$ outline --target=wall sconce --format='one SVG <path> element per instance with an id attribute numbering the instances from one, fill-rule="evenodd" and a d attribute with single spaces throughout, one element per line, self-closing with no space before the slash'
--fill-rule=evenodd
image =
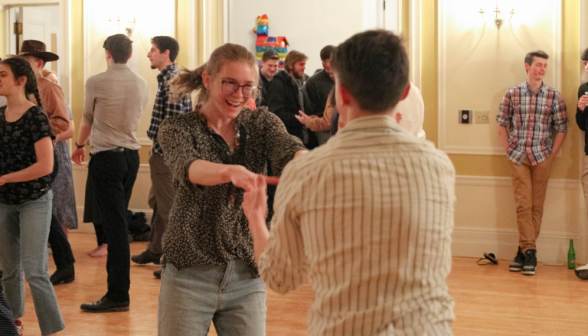
<path id="1" fill-rule="evenodd" d="M 498 6 L 498 1 L 496 1 L 496 7 L 494 11 L 495 15 L 494 22 L 496 24 L 497 28 L 500 28 L 504 21 L 504 15 Z M 514 7 L 513 7 L 510 12 L 509 12 L 505 14 L 510 14 L 510 16 L 509 20 L 512 19 L 513 15 L 515 14 Z M 481 8 L 479 12 L 481 15 L 483 19 L 484 17 L 485 11 Z"/>
<path id="2" fill-rule="evenodd" d="M 134 17 L 132 21 L 128 20 L 127 20 L 124 28 L 127 36 L 129 37 L 133 34 L 135 26 L 137 22 L 135 18 Z M 119 18 L 118 16 L 116 20 L 112 20 L 109 16 L 108 22 L 112 23 L 116 21 L 120 29 L 121 23 L 121 22 L 125 22 Z"/>

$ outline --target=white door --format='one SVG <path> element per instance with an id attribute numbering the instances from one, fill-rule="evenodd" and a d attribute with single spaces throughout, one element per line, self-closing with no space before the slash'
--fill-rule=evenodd
<path id="1" fill-rule="evenodd" d="M 36 40 L 44 42 L 47 47 L 47 51 L 56 52 L 51 49 L 51 12 L 47 9 L 35 7 L 23 7 L 23 40 Z"/>

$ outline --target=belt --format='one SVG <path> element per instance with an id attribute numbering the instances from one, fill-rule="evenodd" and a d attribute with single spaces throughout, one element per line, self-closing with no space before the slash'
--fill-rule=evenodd
<path id="1" fill-rule="evenodd" d="M 120 147 L 110 150 L 106 151 L 107 152 L 124 152 L 126 148 Z"/>

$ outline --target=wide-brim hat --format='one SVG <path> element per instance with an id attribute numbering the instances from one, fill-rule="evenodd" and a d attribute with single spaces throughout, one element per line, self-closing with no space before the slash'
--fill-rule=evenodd
<path id="1" fill-rule="evenodd" d="M 46 45 L 42 41 L 32 40 L 25 40 L 22 44 L 20 52 L 17 56 L 32 56 L 37 57 L 42 59 L 46 62 L 50 62 L 59 60 L 59 56 L 51 52 L 45 51 L 47 50 Z"/>

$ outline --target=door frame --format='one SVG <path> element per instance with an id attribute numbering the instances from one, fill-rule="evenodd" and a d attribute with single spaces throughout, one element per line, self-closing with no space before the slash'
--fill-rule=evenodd
<path id="1" fill-rule="evenodd" d="M 17 6 L 38 5 L 58 5 L 60 10 L 60 33 L 58 37 L 60 54 L 61 68 L 64 71 L 60 71 L 59 81 L 65 96 L 66 101 L 71 101 L 71 16 L 71 0 L 0 0 L 0 6 L 3 6 L 5 10 L 11 7 Z M 6 31 L 10 31 L 9 26 L 10 22 L 6 19 Z M 7 50 L 9 50 L 9 41 L 7 38 Z M 8 11 L 6 14 L 8 20 Z"/>

